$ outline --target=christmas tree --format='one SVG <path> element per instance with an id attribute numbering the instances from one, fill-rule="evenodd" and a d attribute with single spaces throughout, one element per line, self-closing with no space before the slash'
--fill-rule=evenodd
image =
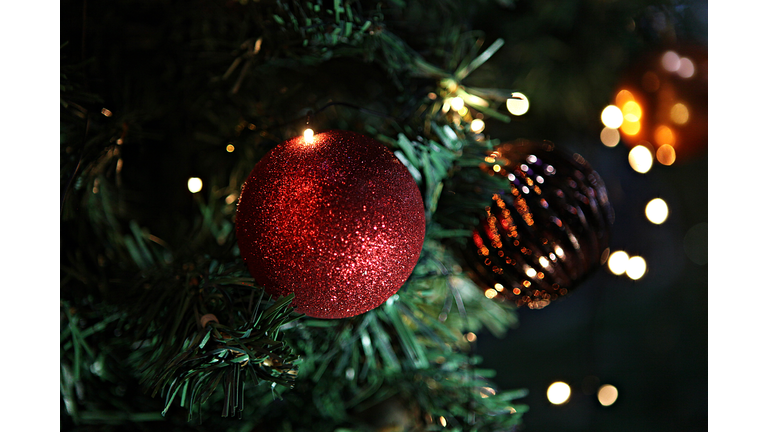
<path id="1" fill-rule="evenodd" d="M 527 387 L 496 383 L 492 355 L 481 341 L 502 338 L 518 325 L 521 315 L 547 311 L 608 278 L 609 257 L 633 241 L 613 232 L 624 214 L 613 205 L 616 173 L 602 170 L 613 134 L 628 144 L 643 135 L 630 128 L 651 116 L 651 104 L 636 90 L 632 99 L 644 117 L 615 93 L 640 53 L 678 52 L 675 80 L 701 76 L 701 58 L 686 54 L 687 41 L 706 51 L 706 24 L 698 20 L 697 4 L 680 2 L 366 1 L 120 1 L 106 3 L 62 2 L 60 202 L 61 228 L 61 430 L 399 431 L 422 430 L 501 431 L 525 429 L 529 407 Z M 653 131 L 640 147 L 653 149 L 658 165 L 674 164 L 666 145 L 696 163 L 705 153 L 706 139 L 682 133 L 701 105 L 673 109 L 676 143 Z M 618 124 L 599 123 L 604 107 L 615 104 L 621 115 Z M 507 373 L 526 374 L 512 346 Z M 379 229 L 392 234 L 386 249 L 378 241 Z M 380 226 L 357 222 L 371 215 L 383 218 Z M 692 261 L 703 263 L 692 235 Z M 640 279 L 644 270 L 613 272 Z M 697 75 L 686 76 L 686 60 L 696 67 Z M 701 422 L 699 404 L 688 417 Z M 365 182 L 362 190 L 343 186 Z M 330 206 L 329 217 L 315 208 Z M 345 234 L 344 244 L 328 242 Z"/>

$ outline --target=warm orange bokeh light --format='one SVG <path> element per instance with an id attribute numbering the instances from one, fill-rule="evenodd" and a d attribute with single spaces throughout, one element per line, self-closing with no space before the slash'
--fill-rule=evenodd
<path id="1" fill-rule="evenodd" d="M 657 146 L 661 146 L 667 144 L 673 146 L 675 145 L 675 136 L 673 131 L 668 126 L 662 125 L 657 127 L 654 133 L 654 138 Z"/>
<path id="2" fill-rule="evenodd" d="M 664 144 L 657 149 L 656 153 L 656 157 L 659 162 L 660 163 L 668 166 L 673 164 L 676 159 L 676 154 L 675 150 L 672 146 L 668 144 Z"/>
<path id="3" fill-rule="evenodd" d="M 642 109 L 639 104 L 635 101 L 627 101 L 622 107 L 622 112 L 624 116 L 624 120 L 627 122 L 638 122 L 642 116 Z"/>
<path id="4" fill-rule="evenodd" d="M 616 98 L 616 106 L 618 106 L 623 107 L 626 103 L 630 101 L 634 101 L 634 95 L 628 90 L 622 90 L 617 93 Z"/>
<path id="5" fill-rule="evenodd" d="M 633 136 L 638 134 L 641 128 L 641 124 L 638 120 L 634 122 L 623 122 L 620 128 L 622 132 L 628 135 Z"/>

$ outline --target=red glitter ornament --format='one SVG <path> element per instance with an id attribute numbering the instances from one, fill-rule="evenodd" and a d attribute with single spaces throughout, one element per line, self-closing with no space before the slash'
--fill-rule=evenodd
<path id="1" fill-rule="evenodd" d="M 294 292 L 293 305 L 297 311 L 316 318 L 346 318 L 366 312 L 380 305 L 396 292 L 408 278 L 417 262 L 425 236 L 425 217 L 421 194 L 409 172 L 384 145 L 368 137 L 348 131 L 329 131 L 308 137 L 297 137 L 282 143 L 268 153 L 257 163 L 242 188 L 236 215 L 236 231 L 241 254 L 252 276 L 270 294 L 282 297 Z"/>

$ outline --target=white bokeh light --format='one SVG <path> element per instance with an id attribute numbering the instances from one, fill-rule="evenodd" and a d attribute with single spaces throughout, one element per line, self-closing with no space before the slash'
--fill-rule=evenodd
<path id="1" fill-rule="evenodd" d="M 642 145 L 636 145 L 629 153 L 628 157 L 630 166 L 636 171 L 640 173 L 647 173 L 651 168 L 653 164 L 654 156 L 648 148 Z"/>
<path id="2" fill-rule="evenodd" d="M 659 198 L 655 198 L 649 202 L 646 206 L 645 211 L 646 216 L 648 220 L 655 224 L 660 224 L 664 222 L 667 218 L 669 213 L 668 207 L 666 203 L 663 199 Z"/>
<path id="3" fill-rule="evenodd" d="M 563 382 L 553 382 L 549 387 L 547 391 L 547 397 L 549 401 L 553 404 L 558 405 L 565 403 L 570 398 L 571 390 L 569 385 Z"/>

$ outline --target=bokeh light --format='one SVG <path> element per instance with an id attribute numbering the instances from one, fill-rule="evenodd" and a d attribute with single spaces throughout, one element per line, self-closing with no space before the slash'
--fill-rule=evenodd
<path id="1" fill-rule="evenodd" d="M 664 144 L 657 149 L 656 156 L 657 160 L 662 164 L 667 166 L 671 165 L 675 162 L 676 158 L 676 153 L 673 147 L 668 144 Z"/>
<path id="2" fill-rule="evenodd" d="M 456 111 L 460 111 L 464 106 L 464 100 L 460 97 L 455 97 L 451 99 L 450 104 L 451 108 Z"/>
<path id="3" fill-rule="evenodd" d="M 659 198 L 655 198 L 649 202 L 646 206 L 645 211 L 646 216 L 648 220 L 655 224 L 661 224 L 667 219 L 668 215 L 668 207 L 666 203 L 663 199 Z"/>
<path id="4" fill-rule="evenodd" d="M 470 128 L 472 132 L 479 133 L 483 131 L 485 127 L 485 122 L 481 119 L 473 119 L 471 123 L 470 124 Z"/>
<path id="5" fill-rule="evenodd" d="M 235 148 L 233 144 L 228 144 L 226 147 L 226 151 L 231 153 L 232 152 L 233 152 Z"/>
<path id="6" fill-rule="evenodd" d="M 637 135 L 641 129 L 641 124 L 639 121 L 635 122 L 626 122 L 625 120 L 621 126 L 621 131 L 626 134 L 632 136 Z"/>
<path id="7" fill-rule="evenodd" d="M 684 78 L 689 78 L 693 76 L 695 69 L 693 62 L 689 59 L 684 57 L 680 59 L 680 63 L 679 67 L 677 71 L 678 75 Z"/>
<path id="8" fill-rule="evenodd" d="M 618 106 L 624 106 L 627 102 L 632 101 L 634 101 L 634 95 L 628 90 L 625 89 L 618 92 L 615 99 L 617 107 Z"/>
<path id="9" fill-rule="evenodd" d="M 549 387 L 547 391 L 547 398 L 552 404 L 559 405 L 567 402 L 570 397 L 571 391 L 570 386 L 563 382 L 553 382 Z"/>
<path id="10" fill-rule="evenodd" d="M 614 105 L 609 105 L 602 111 L 601 115 L 601 119 L 603 123 L 606 127 L 616 129 L 620 127 L 624 119 L 624 116 L 620 108 Z"/>
<path id="11" fill-rule="evenodd" d="M 615 403 L 618 397 L 618 391 L 616 387 L 609 384 L 607 384 L 600 387 L 598 391 L 597 396 L 599 403 L 604 406 L 609 406 Z"/>
<path id="12" fill-rule="evenodd" d="M 192 177 L 188 179 L 187 187 L 188 185 L 188 190 L 193 193 L 197 193 L 201 191 L 202 189 L 203 184 L 201 179 L 197 177 Z"/>
<path id="13" fill-rule="evenodd" d="M 686 105 L 682 103 L 678 102 L 671 108 L 670 113 L 670 117 L 673 122 L 681 125 L 687 123 L 689 116 L 689 111 Z"/>
<path id="14" fill-rule="evenodd" d="M 654 134 L 654 138 L 658 146 L 666 144 L 673 146 L 675 145 L 675 135 L 671 128 L 665 125 L 661 125 L 656 128 Z"/>
<path id="15" fill-rule="evenodd" d="M 644 276 L 646 272 L 647 268 L 645 260 L 639 256 L 632 256 L 627 262 L 626 271 L 626 275 L 633 280 L 637 280 Z"/>
<path id="16" fill-rule="evenodd" d="M 636 171 L 640 173 L 647 173 L 651 168 L 653 164 L 653 155 L 649 149 L 643 145 L 636 145 L 629 153 L 628 158 L 630 166 Z"/>
<path id="17" fill-rule="evenodd" d="M 661 61 L 662 65 L 667 71 L 672 72 L 676 72 L 680 67 L 681 62 L 678 54 L 673 51 L 667 51 L 662 57 Z"/>
<path id="18" fill-rule="evenodd" d="M 616 275 L 620 275 L 625 273 L 628 261 L 629 261 L 629 256 L 626 252 L 622 251 L 614 251 L 610 256 L 607 263 L 610 271 Z"/>
<path id="19" fill-rule="evenodd" d="M 635 101 L 627 101 L 621 108 L 623 115 L 624 120 L 628 122 L 638 122 L 642 116 L 642 109 L 639 104 Z"/>
<path id="20" fill-rule="evenodd" d="M 530 104 L 528 98 L 524 94 L 517 92 L 511 94 L 512 97 L 507 99 L 506 104 L 508 111 L 512 114 L 518 116 L 525 114 L 529 110 Z"/>
<path id="21" fill-rule="evenodd" d="M 601 131 L 600 137 L 601 141 L 605 146 L 610 147 L 615 147 L 620 141 L 620 135 L 619 130 L 606 127 Z"/>

